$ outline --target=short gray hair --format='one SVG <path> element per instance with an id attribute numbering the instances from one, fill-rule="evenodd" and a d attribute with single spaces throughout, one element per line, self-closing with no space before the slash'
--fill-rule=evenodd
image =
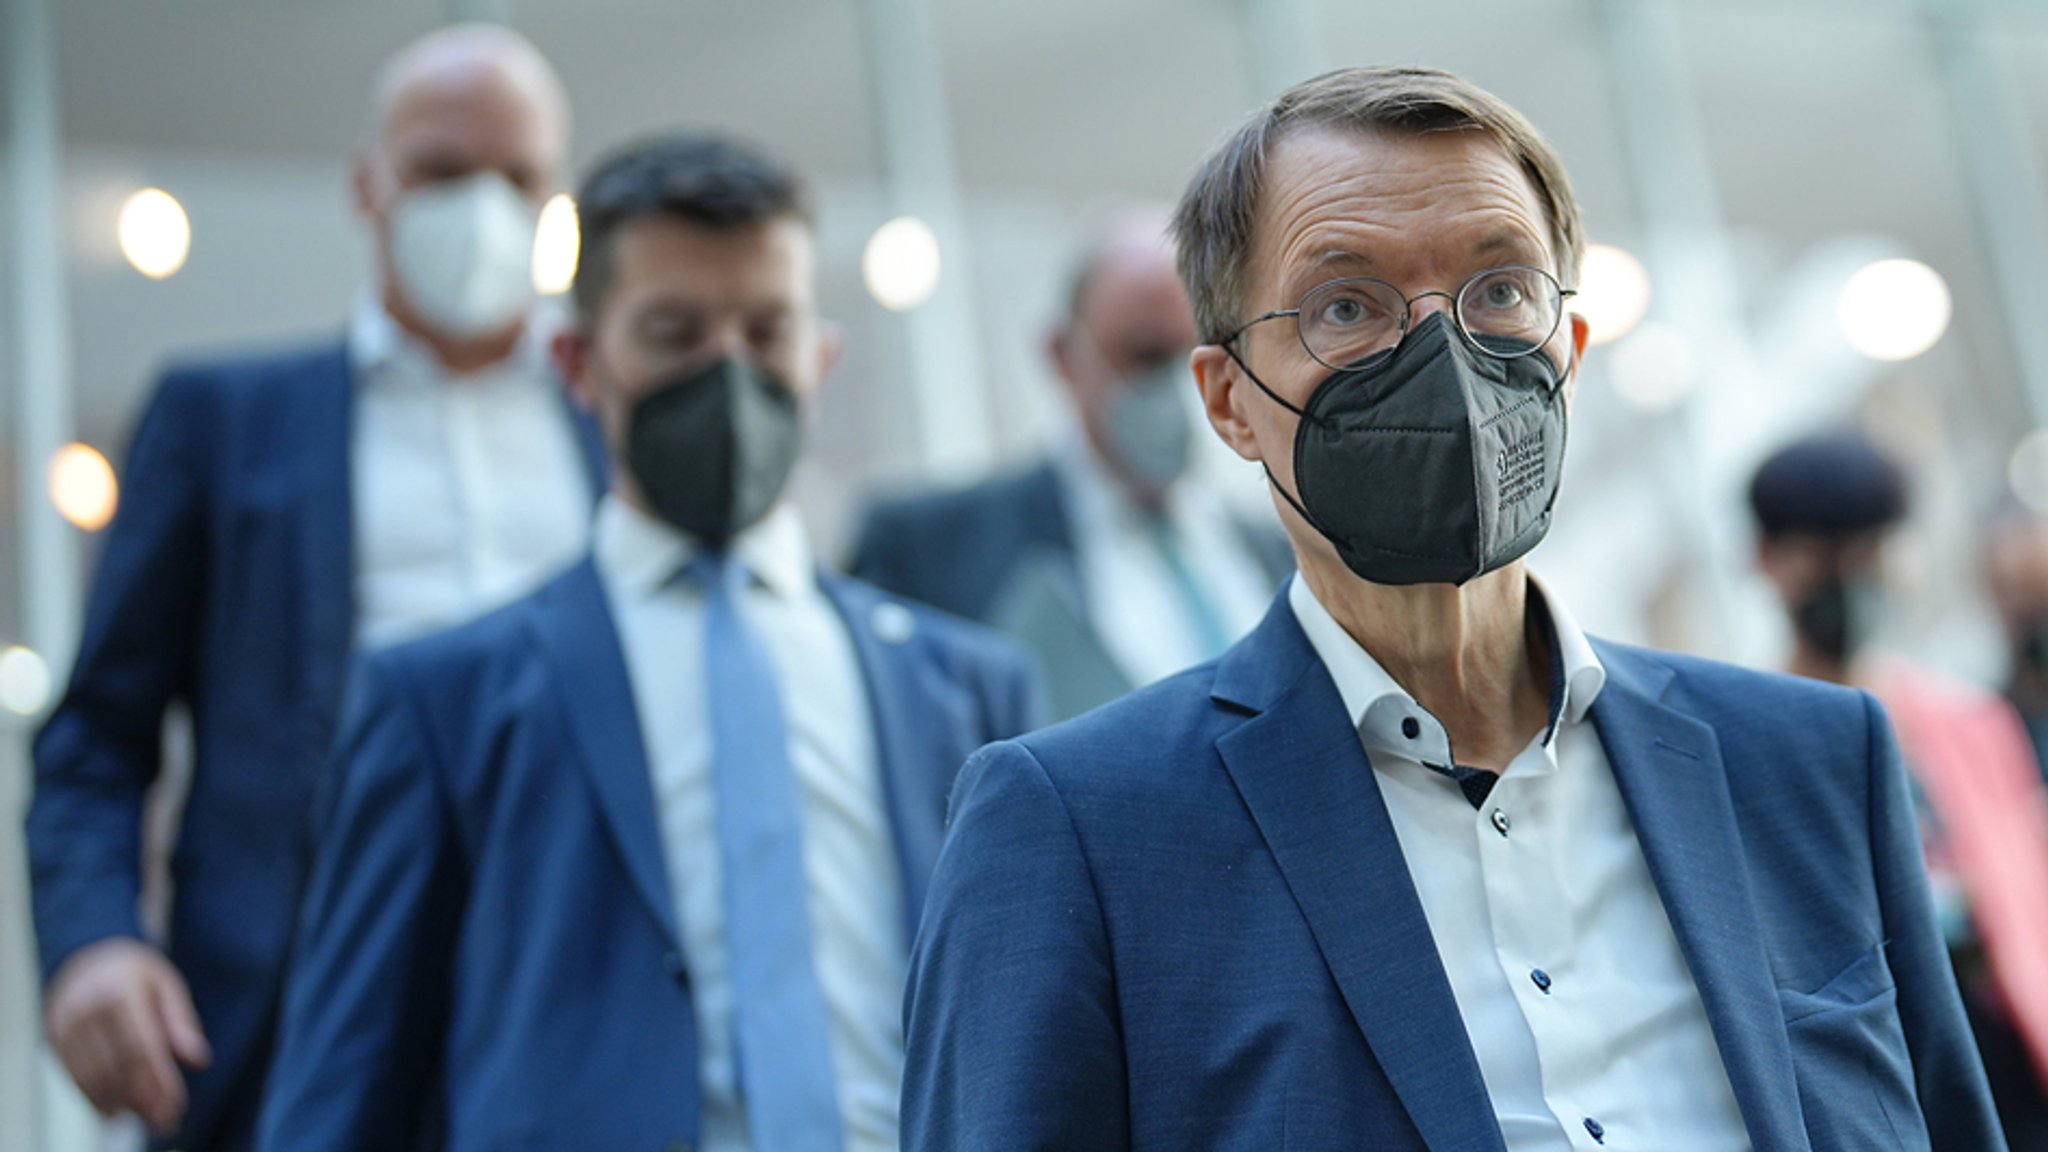
<path id="1" fill-rule="evenodd" d="M 1476 129 L 1489 135 L 1525 171 L 1545 209 L 1559 266 L 1555 271 L 1567 289 L 1576 285 L 1584 244 L 1579 210 L 1559 155 L 1523 115 L 1494 95 L 1446 71 L 1415 67 L 1358 67 L 1331 72 L 1294 86 L 1257 111 L 1200 163 L 1176 209 L 1172 227 L 1178 246 L 1178 266 L 1189 291 L 1201 340 L 1219 344 L 1237 328 L 1243 303 L 1258 200 L 1269 153 L 1287 134 L 1308 127 L 1336 127 L 1410 135 L 1446 130 Z"/>

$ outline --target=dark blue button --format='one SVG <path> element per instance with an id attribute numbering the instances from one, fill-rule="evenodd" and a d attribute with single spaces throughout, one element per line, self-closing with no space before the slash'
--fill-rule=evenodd
<path id="1" fill-rule="evenodd" d="M 1586 1129 L 1596 1142 L 1604 1145 L 1604 1127 L 1594 1118 L 1588 1117 L 1583 1120 Z"/>
<path id="2" fill-rule="evenodd" d="M 1545 994 L 1549 993 L 1552 983 L 1552 978 L 1543 970 L 1539 968 L 1531 970 L 1530 976 L 1535 985 Z"/>
<path id="3" fill-rule="evenodd" d="M 1401 729 L 1404 737 L 1412 740 L 1418 737 L 1420 732 L 1419 722 L 1412 716 L 1403 718 Z"/>

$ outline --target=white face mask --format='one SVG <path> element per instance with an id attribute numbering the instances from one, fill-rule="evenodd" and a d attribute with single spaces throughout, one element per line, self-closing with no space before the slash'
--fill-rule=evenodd
<path id="1" fill-rule="evenodd" d="M 505 331 L 524 313 L 534 298 L 531 266 L 538 214 L 527 199 L 499 172 L 482 172 L 459 180 L 436 183 L 401 193 L 390 214 L 391 261 L 398 288 L 405 300 L 436 328 L 452 338 L 477 338 Z"/>
<path id="2" fill-rule="evenodd" d="M 1192 457 L 1194 429 L 1188 402 L 1195 389 L 1184 357 L 1177 357 L 1122 382 L 1106 413 L 1107 439 L 1126 475 L 1149 492 L 1162 493 L 1186 471 Z"/>

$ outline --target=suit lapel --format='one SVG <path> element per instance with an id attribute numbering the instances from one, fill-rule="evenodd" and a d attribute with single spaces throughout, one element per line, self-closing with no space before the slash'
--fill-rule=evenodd
<path id="1" fill-rule="evenodd" d="M 855 651 L 869 704 L 876 760 L 902 881 L 906 947 L 915 936 L 943 832 L 945 782 L 929 778 L 934 764 L 924 733 L 935 730 L 937 719 L 930 714 L 930 703 L 913 692 L 922 681 L 922 671 L 910 657 L 908 646 L 916 621 L 906 607 L 878 597 L 854 583 L 820 573 L 820 585 L 840 613 Z"/>
<path id="2" fill-rule="evenodd" d="M 1653 880 L 1695 982 L 1752 1141 L 1757 1148 L 1808 1149 L 1787 1035 L 1768 957 L 1758 932 L 1746 863 L 1717 740 L 1711 727 L 1659 702 L 1673 672 L 1637 654 L 1602 643 L 1598 653 L 1610 676 L 1591 713 L 1637 834 Z"/>
<path id="3" fill-rule="evenodd" d="M 537 625 L 581 760 L 599 801 L 599 807 L 633 883 L 675 947 L 680 939 L 668 882 L 649 769 L 628 674 L 611 612 L 593 562 L 584 560 L 544 589 L 536 602 Z"/>
<path id="4" fill-rule="evenodd" d="M 294 407 L 293 418 L 280 424 L 279 432 L 304 438 L 293 455 L 306 502 L 299 518 L 303 563 L 307 682 L 329 725 L 338 716 L 353 643 L 356 609 L 354 587 L 355 572 L 351 450 L 354 382 L 345 344 L 317 357 L 305 378 L 290 385 L 303 390 L 304 400 Z"/>
<path id="5" fill-rule="evenodd" d="M 1216 742 L 1225 764 L 1284 878 L 1358 1027 L 1427 1146 L 1447 1152 L 1499 1152 L 1503 1146 L 1480 1070 L 1376 780 L 1334 684 L 1296 623 L 1283 591 L 1261 627 L 1226 656 L 1217 676 L 1217 696 L 1258 712 Z"/>

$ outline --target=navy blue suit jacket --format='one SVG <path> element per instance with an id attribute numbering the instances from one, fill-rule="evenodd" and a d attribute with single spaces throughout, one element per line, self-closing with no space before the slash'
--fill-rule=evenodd
<path id="1" fill-rule="evenodd" d="M 618 637 L 596 568 L 586 561 L 531 597 L 471 625 L 367 658 L 322 807 L 320 854 L 305 903 L 259 1146 L 279 1152 L 404 1149 L 664 1149 L 696 1142 L 701 1108 L 694 1014 L 640 726 Z M 863 672 L 905 898 L 907 943 L 941 842 L 947 793 L 961 763 L 984 742 L 1022 733 L 1042 706 L 1026 658 L 998 636 L 940 614 L 905 607 L 856 582 L 826 576 L 824 586 L 846 623 Z"/>
<path id="2" fill-rule="evenodd" d="M 139 936 L 140 821 L 146 792 L 160 770 L 163 716 L 174 702 L 190 709 L 196 743 L 195 770 L 171 862 L 174 893 L 169 955 L 187 980 L 214 1053 L 212 1067 L 188 1075 L 191 1106 L 171 1145 L 192 1149 L 246 1147 L 298 896 L 309 804 L 346 687 L 355 620 L 350 450 L 353 377 L 343 344 L 173 370 L 165 375 L 132 437 L 119 512 L 106 535 L 69 690 L 35 741 L 36 790 L 27 821 L 36 930 L 45 980 L 80 947 L 113 936 Z M 577 420 L 596 491 L 603 488 L 602 449 L 589 420 Z"/>
<path id="3" fill-rule="evenodd" d="M 1282 597 L 1261 627 L 1224 657 L 1074 721 L 982 752 L 964 769 L 911 971 L 903 1122 L 905 1150 L 1350 1149 L 1500 1152 L 1503 1146 L 1481 1073 L 1376 781 L 1336 688 Z M 1754 1147 L 1762 1152 L 2003 1149 L 1931 907 L 1906 780 L 1884 715 L 1859 692 L 1600 642 L 1609 678 L 1591 713 L 1710 1023 Z"/>
<path id="4" fill-rule="evenodd" d="M 1071 717 L 1124 693 L 1133 686 L 1110 654 L 1088 615 L 1074 539 L 1058 469 L 1049 461 L 1023 471 L 999 476 L 965 488 L 877 502 L 865 513 L 848 571 L 887 590 L 1002 629 L 1024 641 L 1041 659 L 1056 714 Z M 1275 584 L 1293 570 L 1294 557 L 1278 528 L 1237 524 L 1248 550 Z M 1026 589 L 1028 582 L 1045 582 L 1050 588 Z"/>
<path id="5" fill-rule="evenodd" d="M 1071 558 L 1075 548 L 1055 467 L 1050 461 L 1025 471 L 999 476 L 970 487 L 879 502 L 865 513 L 847 571 L 899 595 L 911 597 L 966 618 L 986 622 L 1006 577 L 1033 548 Z"/>

